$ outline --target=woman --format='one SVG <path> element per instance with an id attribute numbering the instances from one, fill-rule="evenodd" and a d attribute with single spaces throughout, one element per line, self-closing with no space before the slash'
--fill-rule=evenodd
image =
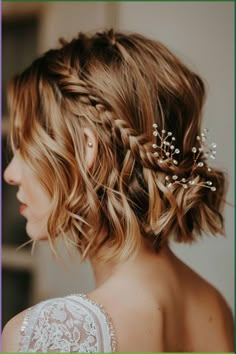
<path id="1" fill-rule="evenodd" d="M 223 233 L 222 203 L 225 195 L 224 173 L 210 167 L 210 159 L 215 157 L 215 144 L 207 143 L 207 131 L 201 131 L 201 116 L 205 95 L 204 84 L 200 77 L 189 69 L 162 44 L 137 34 L 114 33 L 112 30 L 90 36 L 82 35 L 68 43 L 63 40 L 61 48 L 48 51 L 13 81 L 9 90 L 9 104 L 11 120 L 11 140 L 14 156 L 5 173 L 5 181 L 19 187 L 17 197 L 21 204 L 20 211 L 27 221 L 27 233 L 33 241 L 47 237 L 54 253 L 56 237 L 63 237 L 67 248 L 74 244 L 84 259 L 89 258 L 93 265 L 96 281 L 96 289 L 87 295 L 71 295 L 64 298 L 50 299 L 20 313 L 7 324 L 3 333 L 3 351 L 107 352 L 112 351 L 188 352 L 233 351 L 233 320 L 229 309 L 219 292 L 174 255 L 167 244 L 172 235 L 178 242 L 193 242 L 202 232 Z"/>

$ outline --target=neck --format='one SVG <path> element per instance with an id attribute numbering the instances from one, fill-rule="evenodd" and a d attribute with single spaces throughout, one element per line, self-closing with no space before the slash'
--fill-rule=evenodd
<path id="1" fill-rule="evenodd" d="M 145 247 L 141 247 L 138 252 L 135 258 L 130 259 L 123 261 L 118 262 L 110 261 L 106 263 L 97 261 L 95 259 L 91 259 L 91 261 L 94 273 L 96 285 L 96 288 L 100 287 L 109 281 L 113 279 L 126 279 L 132 276 L 132 278 L 136 277 L 146 277 L 149 272 L 153 272 L 154 266 L 160 266 L 154 269 L 162 269 L 164 264 L 165 266 L 172 261 L 175 256 L 170 249 L 168 245 L 166 245 L 157 253 Z"/>

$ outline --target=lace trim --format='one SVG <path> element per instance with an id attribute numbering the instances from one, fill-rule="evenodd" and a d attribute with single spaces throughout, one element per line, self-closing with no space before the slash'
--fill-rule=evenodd
<path id="1" fill-rule="evenodd" d="M 26 330 L 29 325 L 29 319 L 32 307 L 31 307 L 27 309 L 20 329 L 21 338 L 20 339 L 19 348 L 23 348 L 26 339 L 27 342 L 29 340 L 29 336 L 27 335 Z M 20 350 L 19 350 L 20 352 L 22 351 Z"/>
<path id="2" fill-rule="evenodd" d="M 109 332 L 111 340 L 111 346 L 112 352 L 117 352 L 117 341 L 116 334 L 112 320 L 110 316 L 105 309 L 103 305 L 92 300 L 88 298 L 86 294 L 80 294 L 74 293 L 76 294 L 72 294 L 69 296 L 73 296 L 84 299 L 85 300 L 92 305 L 99 309 L 103 315 L 104 315 L 106 320 L 106 324 L 108 325 Z"/>
<path id="3" fill-rule="evenodd" d="M 33 328 L 37 320 L 39 311 L 44 305 L 47 301 L 43 301 L 37 305 L 39 310 L 35 311 L 33 306 L 27 309 L 20 330 L 21 336 L 19 344 L 19 348 L 18 352 L 26 352 L 31 339 L 31 328 Z M 56 300 L 57 298 L 53 299 Z"/>
<path id="4" fill-rule="evenodd" d="M 83 294 L 73 294 L 65 297 L 66 298 L 72 298 L 75 300 L 79 300 L 88 304 L 92 305 L 93 309 L 96 309 L 98 313 L 101 321 L 100 324 L 103 329 L 103 340 L 106 345 L 105 351 L 111 352 L 109 351 L 116 352 L 117 350 L 117 343 L 116 336 L 112 320 L 110 316 L 106 311 L 104 307 L 100 304 L 95 302 L 87 297 L 87 295 Z M 49 301 L 58 300 L 62 298 L 56 298 L 48 300 L 42 302 L 37 305 L 38 307 L 37 311 L 34 310 L 34 307 L 30 307 L 26 312 L 20 329 L 21 337 L 19 345 L 19 348 L 18 352 L 27 352 L 28 346 L 30 342 L 31 338 L 31 328 L 33 328 L 38 318 L 38 314 L 43 306 Z M 101 313 L 105 317 L 101 318 Z M 109 345 L 108 342 L 108 337 L 109 339 Z"/>

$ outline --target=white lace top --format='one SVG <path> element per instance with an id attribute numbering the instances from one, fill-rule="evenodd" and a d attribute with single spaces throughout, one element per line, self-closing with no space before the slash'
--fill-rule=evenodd
<path id="1" fill-rule="evenodd" d="M 114 331 L 110 317 L 105 311 L 102 306 L 88 299 L 86 295 L 77 294 L 61 298 L 56 298 L 44 301 L 28 309 L 21 328 L 21 336 L 19 352 L 116 352 L 116 340 Z"/>

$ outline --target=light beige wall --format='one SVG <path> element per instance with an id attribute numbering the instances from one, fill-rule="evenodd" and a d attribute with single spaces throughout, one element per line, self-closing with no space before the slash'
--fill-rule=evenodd
<path id="1" fill-rule="evenodd" d="M 233 30 L 234 16 L 233 3 L 213 2 L 119 2 L 112 3 L 96 2 L 54 2 L 45 4 L 47 8 L 42 18 L 40 44 L 39 51 L 45 50 L 56 44 L 58 37 L 62 36 L 68 38 L 75 35 L 79 30 L 87 31 L 113 25 L 122 30 L 137 31 L 162 41 L 179 55 L 206 79 L 208 88 L 208 99 L 205 109 L 204 126 L 210 129 L 211 136 L 218 144 L 217 166 L 227 169 L 231 183 L 227 200 L 233 202 L 234 191 L 233 186 L 234 156 L 233 136 L 234 126 L 233 120 L 234 114 L 234 87 Z M 207 279 L 217 286 L 223 293 L 233 309 L 234 303 L 234 294 L 233 277 L 234 269 L 234 249 L 233 208 L 227 206 L 225 215 L 226 221 L 226 238 L 212 238 L 204 237 L 203 241 L 194 246 L 172 246 L 177 254 Z M 72 291 L 88 291 L 93 285 L 93 277 L 89 264 L 79 271 L 79 261 L 72 264 L 70 273 L 64 271 L 62 266 L 55 264 L 50 260 L 47 246 L 43 243 L 36 253 L 36 260 L 40 266 L 36 280 L 36 299 L 65 294 Z"/>
<path id="2" fill-rule="evenodd" d="M 42 18 L 40 38 L 40 50 L 45 50 L 57 44 L 59 36 L 68 39 L 76 36 L 79 31 L 88 31 L 92 29 L 99 29 L 104 26 L 106 13 L 105 3 L 101 2 L 71 2 L 67 1 L 65 2 L 52 2 L 47 4 L 48 6 L 47 10 Z"/>
<path id="3" fill-rule="evenodd" d="M 60 254 L 63 257 L 57 259 L 53 256 L 50 248 L 48 242 L 42 242 L 37 245 L 33 255 L 35 264 L 36 264 L 35 271 L 34 283 L 32 288 L 33 292 L 32 297 L 32 302 L 35 303 L 49 298 L 68 295 L 76 293 L 89 293 L 94 287 L 94 279 L 92 269 L 90 263 L 87 262 L 80 264 L 80 258 L 77 251 L 72 252 L 72 256 L 66 252 L 63 244 L 59 243 L 58 247 Z"/>

